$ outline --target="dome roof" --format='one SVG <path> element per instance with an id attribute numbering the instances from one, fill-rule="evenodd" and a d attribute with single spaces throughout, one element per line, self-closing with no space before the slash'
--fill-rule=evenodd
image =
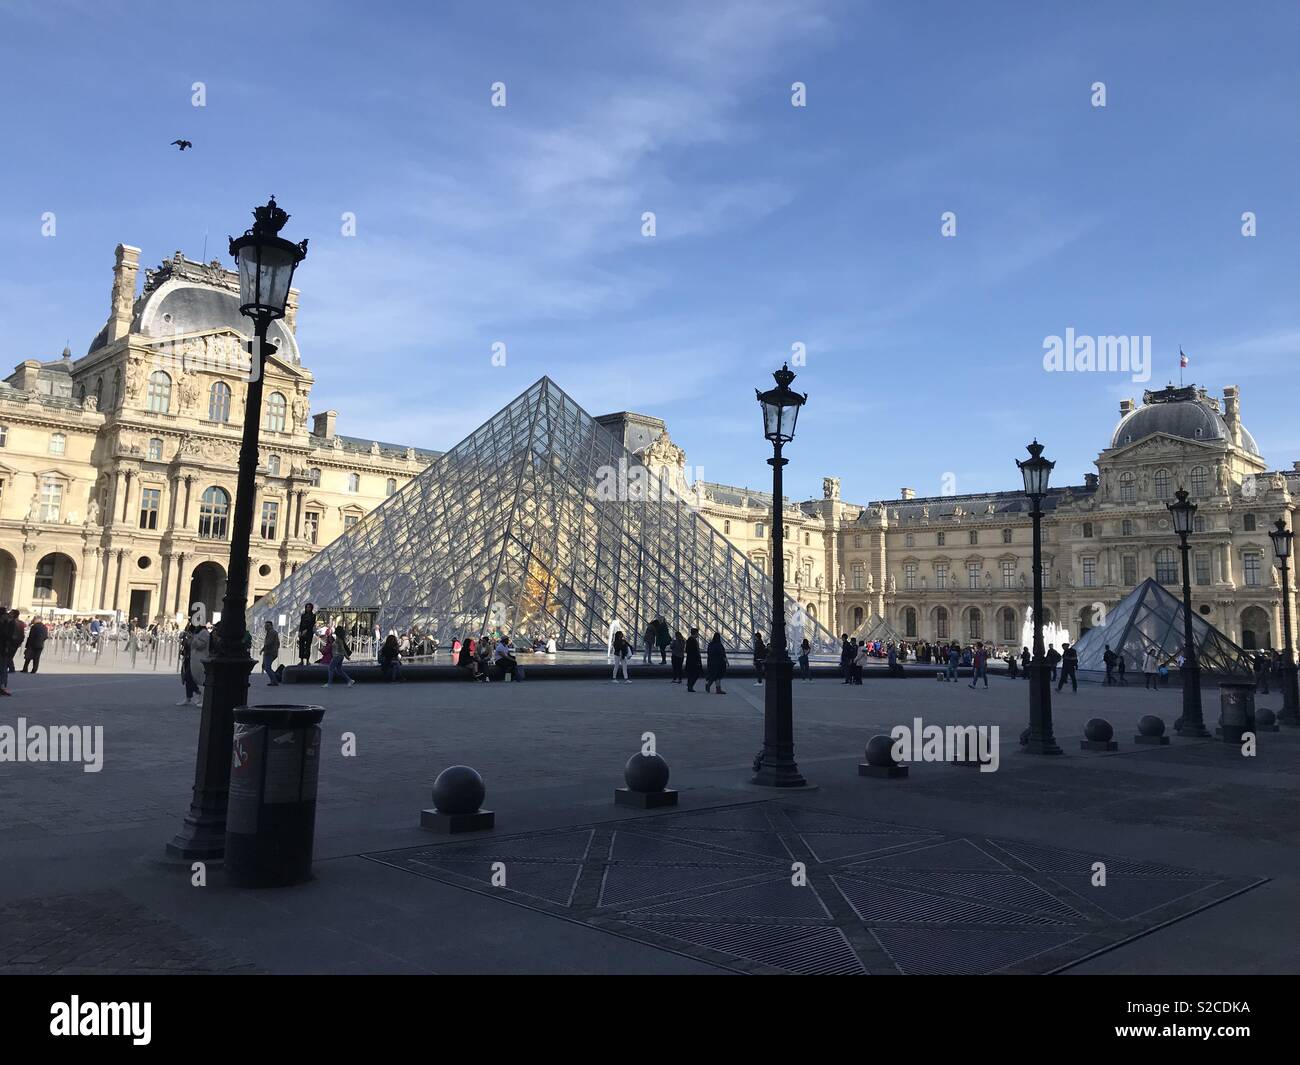
<path id="1" fill-rule="evenodd" d="M 183 280 L 173 279 L 167 281 L 145 296 L 137 308 L 131 331 L 146 337 L 162 339 L 175 336 L 223 329 L 229 329 L 247 337 L 252 335 L 252 321 L 240 313 L 238 293 L 226 289 L 210 287 Z M 292 363 L 298 364 L 300 360 L 298 349 L 292 333 L 282 319 L 270 322 L 267 339 Z"/>
<path id="2" fill-rule="evenodd" d="M 1114 430 L 1110 447 L 1126 446 L 1146 437 L 1161 433 L 1186 440 L 1230 442 L 1231 434 L 1224 416 L 1219 412 L 1218 401 L 1208 396 L 1205 390 L 1192 386 L 1177 388 L 1171 385 L 1162 391 L 1144 393 L 1143 404 L 1123 417 Z M 1259 455 L 1258 447 L 1252 435 L 1241 426 L 1242 447 L 1251 454 Z"/>

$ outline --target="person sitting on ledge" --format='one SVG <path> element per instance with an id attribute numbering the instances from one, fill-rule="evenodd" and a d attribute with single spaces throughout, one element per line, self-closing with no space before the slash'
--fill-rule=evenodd
<path id="1" fill-rule="evenodd" d="M 478 658 L 476 652 L 476 645 L 473 638 L 467 637 L 461 645 L 456 665 L 466 671 L 470 680 L 487 679 L 480 678 Z"/>
<path id="2" fill-rule="evenodd" d="M 509 639 L 508 635 L 502 634 L 494 649 L 493 656 L 494 665 L 499 679 L 504 680 L 507 673 L 515 683 L 521 679 L 522 674 Z"/>
<path id="3" fill-rule="evenodd" d="M 386 681 L 395 682 L 401 682 L 401 653 L 398 638 L 395 631 L 390 631 L 380 650 L 379 659 L 382 675 Z"/>

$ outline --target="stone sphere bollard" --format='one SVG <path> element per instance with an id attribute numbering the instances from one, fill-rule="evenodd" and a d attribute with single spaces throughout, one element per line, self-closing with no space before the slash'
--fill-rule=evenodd
<path id="1" fill-rule="evenodd" d="M 458 765 L 443 770 L 435 780 L 432 795 L 435 807 L 440 812 L 446 814 L 468 814 L 480 809 L 486 793 L 484 782 L 477 771 L 468 766 Z"/>
<path id="2" fill-rule="evenodd" d="M 1276 732 L 1280 730 L 1277 722 L 1276 715 L 1272 709 L 1265 707 L 1256 708 L 1255 715 L 1255 719 L 1256 731 Z"/>
<path id="3" fill-rule="evenodd" d="M 868 741 L 865 751 L 865 761 L 858 766 L 859 775 L 884 779 L 900 779 L 908 776 L 909 767 L 894 760 L 893 753 L 894 740 L 889 735 L 875 735 Z"/>
<path id="4" fill-rule="evenodd" d="M 615 789 L 615 803 L 645 809 L 677 805 L 678 791 L 665 788 L 670 776 L 670 769 L 665 759 L 657 753 L 649 754 L 638 752 L 630 757 L 625 764 L 624 775 L 626 787 Z"/>
<path id="5" fill-rule="evenodd" d="M 1084 731 L 1087 739 L 1102 742 L 1112 739 L 1114 734 L 1113 728 L 1109 722 L 1100 718 L 1092 718 L 1085 725 Z"/>
<path id="6" fill-rule="evenodd" d="M 1028 746 L 1031 734 L 1031 729 L 1027 727 L 1020 733 L 1019 742 L 1021 746 Z"/>
<path id="7" fill-rule="evenodd" d="M 1165 734 L 1166 728 L 1165 722 L 1160 717 L 1153 715 L 1145 715 L 1140 718 L 1138 725 L 1138 734 L 1134 736 L 1134 742 L 1143 745 L 1169 745 L 1171 739 Z"/>
<path id="8" fill-rule="evenodd" d="M 666 761 L 658 754 L 645 754 L 638 752 L 630 757 L 625 766 L 624 774 L 626 785 L 631 791 L 643 793 L 663 791 L 669 779 L 670 770 Z"/>
<path id="9" fill-rule="evenodd" d="M 1113 739 L 1114 731 L 1112 726 L 1107 720 L 1100 718 L 1092 718 L 1086 722 L 1084 729 L 1085 738 L 1081 743 L 1081 750 L 1113 751 L 1118 750 L 1118 744 Z"/>

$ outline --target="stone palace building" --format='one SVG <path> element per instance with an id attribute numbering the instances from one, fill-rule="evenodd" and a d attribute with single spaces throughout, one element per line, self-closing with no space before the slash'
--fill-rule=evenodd
<path id="1" fill-rule="evenodd" d="M 1271 471 L 1241 419 L 1238 388 L 1225 387 L 1221 401 L 1197 386 L 1169 387 L 1120 403 L 1120 419 L 1083 484 L 1053 487 L 1044 505 L 1045 621 L 1054 621 L 1075 636 L 1091 627 L 1143 579 L 1153 577 L 1181 599 L 1181 557 L 1166 505 L 1183 486 L 1198 505 L 1191 551 L 1193 604 L 1198 613 L 1243 647 L 1281 646 L 1281 590 L 1268 531 L 1280 516 L 1294 529 L 1300 468 Z M 1021 490 L 919 498 L 907 487 L 894 499 L 857 504 L 841 500 L 838 477 L 826 477 L 821 499 L 784 503 L 786 589 L 816 619 L 837 635 L 882 633 L 910 640 L 984 640 L 1005 649 L 1018 648 L 1032 595 L 1032 530 L 1028 501 Z M 771 494 L 745 488 L 703 482 L 694 493 L 700 513 L 766 572 L 771 573 Z M 625 441 L 649 468 L 684 469 L 686 458 L 658 419 L 626 413 L 601 420 L 622 422 Z M 1295 625 L 1295 585 L 1292 581 L 1291 617 Z"/>
<path id="2" fill-rule="evenodd" d="M 248 366 L 249 321 L 238 312 L 238 276 L 215 262 L 204 266 L 177 255 L 145 274 L 142 294 L 136 296 L 140 249 L 117 246 L 108 321 L 82 357 L 23 361 L 0 386 L 0 602 L 27 612 L 115 612 L 144 621 L 182 616 L 200 602 L 210 615 L 219 610 L 224 590 Z M 253 597 L 264 593 L 426 467 L 435 452 L 338 435 L 335 410 L 308 416 L 313 375 L 302 363 L 295 337 L 298 294 L 293 292 L 285 319 L 272 324 L 268 340 L 278 348 L 267 360 L 250 578 Z"/>

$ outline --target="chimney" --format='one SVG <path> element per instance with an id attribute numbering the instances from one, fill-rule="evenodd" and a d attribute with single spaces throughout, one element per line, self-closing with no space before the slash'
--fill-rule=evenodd
<path id="1" fill-rule="evenodd" d="M 908 487 L 903 487 L 900 491 L 900 496 L 901 500 L 911 500 L 915 498 L 915 489 Z"/>
<path id="2" fill-rule="evenodd" d="M 1095 490 L 1098 486 L 1098 474 L 1094 473 L 1085 473 L 1084 477 L 1085 481 L 1085 488 L 1089 490 Z"/>
<path id="3" fill-rule="evenodd" d="M 127 335 L 130 329 L 135 298 L 140 249 L 119 243 L 116 248 L 110 315 L 105 343 L 111 343 Z"/>
<path id="4" fill-rule="evenodd" d="M 11 386 L 19 391 L 28 392 L 35 391 L 41 366 L 40 362 L 36 360 L 27 360 L 16 365 L 14 374 L 10 379 Z"/>
<path id="5" fill-rule="evenodd" d="M 312 435 L 326 439 L 332 439 L 335 435 L 337 413 L 334 409 L 313 415 L 313 424 Z"/>
<path id="6" fill-rule="evenodd" d="M 1125 417 L 1133 411 L 1135 405 L 1133 398 L 1129 398 L 1121 400 L 1119 409 L 1121 417 Z"/>
<path id="7" fill-rule="evenodd" d="M 1232 444 L 1236 447 L 1242 447 L 1242 437 L 1239 404 L 1239 388 L 1235 386 L 1225 386 L 1223 396 L 1225 412 L 1224 418 Z"/>

